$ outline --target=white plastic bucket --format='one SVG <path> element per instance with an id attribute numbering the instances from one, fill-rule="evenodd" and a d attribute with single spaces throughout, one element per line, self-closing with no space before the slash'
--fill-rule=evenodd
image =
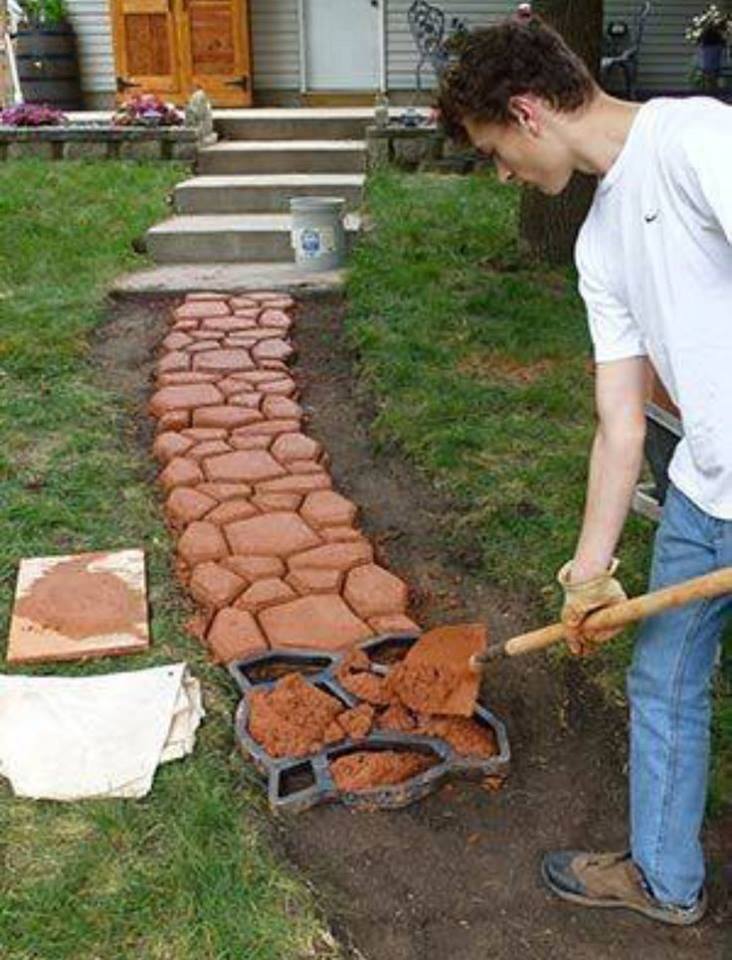
<path id="1" fill-rule="evenodd" d="M 333 197 L 299 197 L 290 199 L 290 207 L 292 219 L 292 245 L 295 250 L 295 262 L 305 270 L 317 271 L 334 270 L 344 265 L 346 252 L 346 237 L 344 223 L 345 199 Z"/>

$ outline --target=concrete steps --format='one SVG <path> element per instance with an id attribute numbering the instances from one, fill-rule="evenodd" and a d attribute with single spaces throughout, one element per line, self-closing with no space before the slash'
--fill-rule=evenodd
<path id="1" fill-rule="evenodd" d="M 334 196 L 346 198 L 348 209 L 355 210 L 360 205 L 364 179 L 364 174 L 280 174 L 278 175 L 201 176 L 184 181 L 176 187 L 174 193 L 176 210 L 182 214 L 223 214 L 269 212 L 288 212 L 290 198 L 300 196 Z"/>
<path id="2" fill-rule="evenodd" d="M 370 108 L 342 109 L 292 109 L 216 110 L 215 127 L 222 140 L 199 151 L 196 175 L 178 185 L 174 193 L 176 215 L 147 232 L 147 247 L 152 257 L 159 265 L 206 265 L 207 269 L 216 264 L 271 264 L 273 270 L 293 261 L 290 233 L 289 201 L 292 196 L 343 196 L 351 213 L 346 226 L 350 239 L 355 238 L 361 220 L 352 213 L 360 206 L 366 167 L 365 129 L 374 116 Z"/>
<path id="3" fill-rule="evenodd" d="M 283 214 L 230 214 L 226 215 L 183 215 L 173 217 L 150 229 L 147 234 L 148 251 L 158 264 L 258 262 L 289 262 L 294 258 L 291 243 L 291 217 Z M 360 230 L 360 216 L 352 213 L 346 216 L 346 228 L 350 243 Z"/>
<path id="4" fill-rule="evenodd" d="M 221 138 L 228 141 L 265 140 L 271 139 L 274 133 L 277 139 L 286 140 L 360 140 L 364 138 L 365 127 L 373 121 L 373 108 L 341 109 L 302 108 L 295 110 L 273 109 L 215 111 L 215 128 Z"/>
<path id="5" fill-rule="evenodd" d="M 363 173 L 365 168 L 365 142 L 361 140 L 315 141 L 260 140 L 256 141 L 225 141 L 203 149 L 199 153 L 197 172 L 202 175 L 283 174 Z"/>

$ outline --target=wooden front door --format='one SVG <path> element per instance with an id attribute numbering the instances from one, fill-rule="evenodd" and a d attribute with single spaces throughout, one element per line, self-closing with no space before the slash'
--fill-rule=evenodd
<path id="1" fill-rule="evenodd" d="M 252 102 L 249 30 L 249 0 L 111 0 L 118 100 L 137 92 L 154 93 L 179 104 L 183 104 L 194 90 L 203 88 L 215 106 L 250 106 Z"/>

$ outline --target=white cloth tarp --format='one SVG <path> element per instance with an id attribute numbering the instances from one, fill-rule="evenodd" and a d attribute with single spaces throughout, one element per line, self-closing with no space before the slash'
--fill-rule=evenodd
<path id="1" fill-rule="evenodd" d="M 191 675 L 185 663 L 122 673 L 82 678 L 54 677 L 0 676 L 0 775 L 8 779 L 16 796 L 67 801 L 96 797 L 140 797 L 148 794 L 158 764 L 183 757 L 193 750 L 196 730 L 204 714 L 199 681 Z"/>

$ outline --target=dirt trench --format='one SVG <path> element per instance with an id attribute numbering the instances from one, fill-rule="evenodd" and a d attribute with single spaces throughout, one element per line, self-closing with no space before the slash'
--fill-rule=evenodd
<path id="1" fill-rule="evenodd" d="M 538 860 L 544 850 L 562 847 L 620 849 L 626 845 L 625 720 L 621 711 L 607 707 L 576 661 L 557 664 L 540 655 L 497 665 L 484 685 L 484 701 L 508 722 L 514 758 L 511 778 L 502 792 L 488 793 L 477 784 L 455 783 L 404 811 L 364 814 L 333 805 L 272 823 L 281 851 L 317 890 L 320 903 L 347 957 L 362 960 L 608 960 L 699 960 L 721 960 L 729 955 L 730 931 L 729 896 L 717 867 L 730 855 L 730 824 L 717 822 L 708 832 L 707 847 L 714 865 L 711 912 L 704 924 L 687 930 L 664 927 L 624 912 L 579 910 L 548 895 L 538 879 Z M 486 620 L 494 641 L 537 625 L 524 603 L 494 590 L 470 573 L 470 544 L 463 556 L 446 552 L 443 519 L 451 506 L 394 451 L 377 452 L 368 434 L 374 411 L 368 398 L 356 392 L 355 364 L 342 333 L 342 303 L 335 299 L 303 304 L 293 338 L 299 354 L 294 370 L 303 391 L 302 401 L 309 419 L 305 429 L 327 446 L 337 489 L 360 505 L 364 530 L 377 544 L 382 561 L 414 587 L 417 619 L 426 626 L 449 622 Z M 115 370 L 115 383 L 143 419 L 152 351 L 162 333 L 162 303 L 126 300 L 116 305 L 95 347 L 102 369 Z M 132 441 L 149 444 L 149 422 L 141 419 Z"/>

